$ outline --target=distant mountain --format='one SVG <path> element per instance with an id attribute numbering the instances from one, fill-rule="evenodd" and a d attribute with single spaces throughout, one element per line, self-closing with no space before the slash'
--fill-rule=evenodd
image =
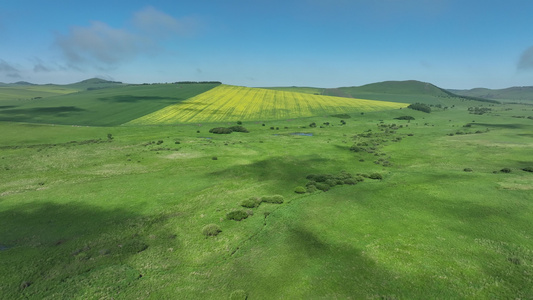
<path id="1" fill-rule="evenodd" d="M 475 88 L 473 89 L 467 90 L 449 89 L 449 91 L 455 94 L 464 96 L 475 97 L 486 99 L 490 99 L 503 101 L 510 102 L 528 102 L 533 103 L 533 86 L 525 86 L 521 87 L 513 87 L 502 89 Z"/>
<path id="2" fill-rule="evenodd" d="M 37 85 L 29 82 L 23 81 L 19 81 L 11 84 L 14 85 Z"/>
<path id="3" fill-rule="evenodd" d="M 92 78 L 90 79 L 84 80 L 79 82 L 65 85 L 66 86 L 70 88 L 82 90 L 91 90 L 119 86 L 124 84 L 122 82 L 105 80 L 105 79 L 96 78 Z"/>

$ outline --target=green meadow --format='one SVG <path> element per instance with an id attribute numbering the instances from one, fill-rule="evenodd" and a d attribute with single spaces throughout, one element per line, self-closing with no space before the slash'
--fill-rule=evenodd
<path id="1" fill-rule="evenodd" d="M 79 88 L 73 93 L 50 96 L 40 91 L 35 91 L 33 87 L 29 90 L 33 98 L 14 99 L 10 93 L 9 99 L 2 100 L 0 95 L 0 121 L 29 122 L 38 123 L 80 125 L 101 126 L 116 126 L 127 122 L 202 93 L 218 85 L 218 84 L 172 84 L 104 86 L 94 85 L 89 87 L 85 84 L 75 84 L 64 88 Z M 0 87 L 0 93 L 4 89 Z"/>
<path id="2" fill-rule="evenodd" d="M 497 299 L 531 299 L 533 294 L 533 169 L 533 106 L 524 104 L 492 103 L 471 100 L 433 90 L 417 90 L 407 86 L 403 94 L 380 88 L 366 93 L 387 95 L 385 101 L 431 104 L 431 114 L 406 108 L 379 111 L 276 120 L 140 126 L 121 126 L 130 120 L 206 91 L 214 86 L 204 84 L 170 85 L 121 86 L 22 100 L 7 97 L 0 102 L 0 292 L 2 299 Z M 210 133 L 210 128 L 243 126 L 250 132 Z M 81 110 L 50 112 L 57 107 L 75 107 Z M 243 213 L 244 220 L 232 220 L 235 211 Z"/>

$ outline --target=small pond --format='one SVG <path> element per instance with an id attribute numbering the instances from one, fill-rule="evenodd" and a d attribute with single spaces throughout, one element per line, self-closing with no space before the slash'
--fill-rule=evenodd
<path id="1" fill-rule="evenodd" d="M 307 136 L 313 136 L 313 134 L 311 133 L 306 133 L 297 132 L 293 133 L 289 133 L 292 135 Z"/>

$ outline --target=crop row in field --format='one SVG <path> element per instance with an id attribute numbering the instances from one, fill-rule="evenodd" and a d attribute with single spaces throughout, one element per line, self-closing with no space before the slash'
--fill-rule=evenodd
<path id="1" fill-rule="evenodd" d="M 256 88 L 251 88 L 225 85 L 221 85 L 209 91 L 177 104 L 168 106 L 160 110 L 137 119 L 130 122 L 130 124 L 163 124 L 209 122 L 249 120 L 263 120 L 286 119 L 311 116 L 315 115 L 334 114 L 350 112 L 364 112 L 395 109 L 406 107 L 408 104 L 325 96 Z"/>

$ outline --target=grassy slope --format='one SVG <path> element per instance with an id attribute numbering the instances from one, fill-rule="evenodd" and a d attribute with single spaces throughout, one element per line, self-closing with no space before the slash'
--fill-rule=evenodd
<path id="1" fill-rule="evenodd" d="M 28 86 L 16 86 L 10 85 L 6 86 L 0 87 L 0 105 L 4 105 L 5 100 L 24 100 L 33 98 L 38 97 L 44 98 L 52 96 L 61 95 L 76 92 L 77 90 L 66 86 L 50 85 Z"/>
<path id="2" fill-rule="evenodd" d="M 428 104 L 444 104 L 444 101 L 451 98 L 456 101 L 457 101 L 450 93 L 431 84 L 412 80 L 408 81 L 388 81 L 370 84 L 357 87 L 343 87 L 335 89 L 325 89 L 322 94 L 344 97 L 349 97 L 369 99 L 373 100 L 392 101 L 411 103 L 418 102 Z"/>
<path id="3" fill-rule="evenodd" d="M 107 126 L 119 125 L 172 104 L 179 102 L 204 92 L 216 86 L 216 84 L 161 84 L 159 85 L 121 86 L 87 91 L 35 100 L 19 100 L 3 101 L 0 110 L 0 120 L 8 121 L 62 124 Z"/>
<path id="4" fill-rule="evenodd" d="M 528 298 L 532 294 L 533 230 L 532 174 L 518 170 L 533 163 L 530 157 L 532 120 L 511 118 L 522 106 L 494 105 L 494 113 L 480 116 L 468 114 L 467 108 L 476 102 L 457 102 L 454 108 L 429 114 L 409 110 L 416 120 L 412 122 L 393 120 L 406 111 L 378 112 L 352 115 L 345 126 L 339 126 L 339 118 L 315 117 L 290 121 L 271 121 L 264 126 L 244 122 L 250 134 L 210 135 L 207 129 L 226 124 L 100 128 L 0 123 L 3 134 L 0 145 L 0 245 L 13 247 L 0 252 L 0 294 L 6 298 L 55 299 L 120 297 L 125 299 L 162 298 L 200 299 L 227 299 L 235 290 L 244 290 L 250 299 L 357 298 L 386 299 L 471 298 Z M 293 193 L 294 186 L 306 184 L 305 176 L 311 173 L 338 173 L 341 169 L 354 173 L 379 172 L 385 176 L 383 181 L 367 180 L 354 186 L 336 187 L 326 193 L 299 195 Z M 379 129 L 380 119 L 385 124 L 401 124 L 405 127 L 383 137 L 376 155 L 349 152 L 353 136 L 367 131 L 383 134 Z M 286 202 L 280 205 L 262 204 L 249 219 L 239 222 L 224 220 L 225 213 L 239 206 L 240 201 L 249 196 L 284 194 Z M 207 239 L 201 235 L 202 226 L 211 223 L 219 224 L 224 231 L 217 237 Z M 309 122 L 329 122 L 333 125 L 325 128 L 307 128 Z M 387 167 L 373 163 L 381 157 L 394 165 Z M 485 133 L 447 136 L 458 131 L 474 132 L 479 130 Z M 513 169 L 509 174 L 491 173 L 504 167 Z M 314 136 L 293 136 L 291 132 L 310 132 Z M 113 133 L 114 140 L 105 142 L 107 133 Z M 26 281 L 33 283 L 26 289 L 19 287 Z M 391 142 L 395 137 L 404 137 L 400 142 Z M 102 142 L 81 142 L 101 138 Z M 146 142 L 162 140 L 161 145 Z M 270 125 L 282 130 L 269 130 Z"/>
<path id="5" fill-rule="evenodd" d="M 449 90 L 452 92 L 459 95 L 477 97 L 504 101 L 513 102 L 533 103 L 533 87 L 529 86 L 523 87 L 514 87 L 503 89 L 495 89 L 479 88 L 468 90 Z"/>
<path id="6" fill-rule="evenodd" d="M 346 98 L 281 91 L 266 89 L 221 85 L 216 88 L 180 103 L 166 107 L 153 113 L 132 121 L 130 124 L 143 125 L 211 122 L 222 121 L 259 121 L 296 118 L 317 115 L 340 114 L 348 112 L 364 112 L 395 109 L 406 107 L 406 104 L 400 103 L 359 99 L 346 99 Z"/>

